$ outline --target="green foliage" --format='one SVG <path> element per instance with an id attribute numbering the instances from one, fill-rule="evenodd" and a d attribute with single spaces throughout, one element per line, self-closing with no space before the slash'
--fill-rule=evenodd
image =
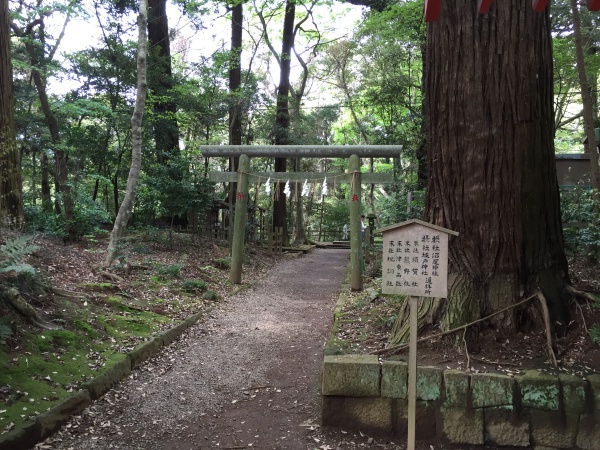
<path id="1" fill-rule="evenodd" d="M 207 290 L 202 296 L 202 298 L 207 300 L 214 301 L 218 300 L 219 299 L 219 295 L 214 291 L 210 290 Z"/>
<path id="2" fill-rule="evenodd" d="M 591 337 L 594 343 L 600 345 L 600 325 L 596 325 L 592 327 L 591 327 L 589 331 Z"/>
<path id="3" fill-rule="evenodd" d="M 180 264 L 175 264 L 165 265 L 159 264 L 156 268 L 157 274 L 164 278 L 164 277 L 175 278 L 179 278 L 181 273 L 182 265 Z"/>
<path id="4" fill-rule="evenodd" d="M 14 331 L 12 325 L 7 319 L 3 318 L 4 319 L 0 319 L 0 345 L 4 345 L 7 343 L 7 339 L 8 339 L 13 335 Z"/>
<path id="5" fill-rule="evenodd" d="M 47 212 L 39 205 L 26 205 L 24 208 L 25 217 L 28 230 L 32 232 L 39 232 L 53 237 L 62 238 L 66 237 L 64 222 L 62 216 L 51 211 Z"/>
<path id="6" fill-rule="evenodd" d="M 214 266 L 220 269 L 226 270 L 231 268 L 231 258 L 227 257 L 225 258 L 216 258 L 212 261 Z"/>
<path id="7" fill-rule="evenodd" d="M 26 256 L 37 250 L 38 246 L 29 244 L 31 238 L 27 236 L 22 236 L 9 241 L 4 245 L 0 246 L 0 273 L 4 273 L 13 272 L 17 274 L 26 273 L 35 274 L 35 269 L 30 265 L 22 263 L 21 260 Z"/>
<path id="8" fill-rule="evenodd" d="M 594 199 L 593 190 L 578 186 L 573 188 L 561 188 L 560 194 L 561 198 L 561 211 L 564 230 L 564 237 L 566 249 L 575 254 L 580 255 L 585 255 L 596 259 L 600 250 L 600 229 L 596 224 L 599 219 L 598 214 L 600 210 L 600 202 Z"/>
<path id="9" fill-rule="evenodd" d="M 205 282 L 202 280 L 195 279 L 193 280 L 185 280 L 182 284 L 182 290 L 194 293 L 201 292 L 205 291 L 207 287 Z"/>

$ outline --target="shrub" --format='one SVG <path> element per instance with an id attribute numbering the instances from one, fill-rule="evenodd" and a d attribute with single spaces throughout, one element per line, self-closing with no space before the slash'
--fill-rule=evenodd
<path id="1" fill-rule="evenodd" d="M 218 300 L 219 296 L 217 293 L 211 290 L 207 290 L 203 295 L 202 298 L 207 300 L 214 301 Z"/>
<path id="2" fill-rule="evenodd" d="M 189 292 L 195 293 L 198 292 L 202 292 L 206 290 L 206 284 L 203 280 L 199 280 L 193 279 L 195 280 L 185 280 L 182 284 L 182 290 Z"/>
<path id="3" fill-rule="evenodd" d="M 230 269 L 231 267 L 231 260 L 228 256 L 227 258 L 216 258 L 212 261 L 214 266 L 220 269 Z"/>

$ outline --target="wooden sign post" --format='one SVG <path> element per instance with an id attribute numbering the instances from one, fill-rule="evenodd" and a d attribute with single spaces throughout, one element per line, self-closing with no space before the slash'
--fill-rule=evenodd
<path id="1" fill-rule="evenodd" d="M 416 420 L 416 361 L 418 318 L 418 297 L 432 297 L 443 298 L 447 296 L 448 243 L 449 235 L 459 235 L 456 232 L 418 220 L 414 219 L 377 230 L 383 234 L 382 294 L 402 294 L 410 296 L 410 316 L 409 320 L 410 330 L 409 355 L 407 450 L 415 450 Z"/>

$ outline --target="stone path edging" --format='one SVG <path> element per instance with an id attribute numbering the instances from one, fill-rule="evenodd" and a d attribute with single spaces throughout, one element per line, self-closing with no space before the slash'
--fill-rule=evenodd
<path id="1" fill-rule="evenodd" d="M 204 311 L 194 314 L 173 327 L 160 333 L 153 339 L 140 344 L 131 351 L 123 355 L 123 359 L 112 365 L 95 378 L 82 384 L 80 391 L 62 401 L 47 411 L 37 416 L 34 420 L 0 436 L 0 450 L 27 450 L 48 437 L 56 431 L 74 415 L 81 413 L 93 402 L 98 399 L 144 362 L 158 353 L 162 348 L 167 346 L 177 339 L 182 333 L 199 321 L 213 310 L 214 304 Z M 242 286 L 229 295 L 234 295 L 240 291 L 251 286 Z"/>

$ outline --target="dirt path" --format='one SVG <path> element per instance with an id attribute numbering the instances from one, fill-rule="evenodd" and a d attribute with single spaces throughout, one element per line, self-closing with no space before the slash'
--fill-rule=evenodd
<path id="1" fill-rule="evenodd" d="M 62 449 L 240 449 L 244 448 L 283 449 L 331 448 L 319 430 L 319 377 L 323 346 L 328 334 L 337 293 L 348 263 L 349 253 L 344 250 L 318 250 L 303 257 L 282 262 L 252 288 L 242 292 L 222 303 L 211 313 L 206 321 L 191 328 L 183 337 L 141 368 L 133 372 L 129 379 L 110 392 L 47 442 L 45 448 Z M 368 437 L 358 435 L 357 439 L 365 443 L 352 442 L 352 446 L 367 444 Z"/>

